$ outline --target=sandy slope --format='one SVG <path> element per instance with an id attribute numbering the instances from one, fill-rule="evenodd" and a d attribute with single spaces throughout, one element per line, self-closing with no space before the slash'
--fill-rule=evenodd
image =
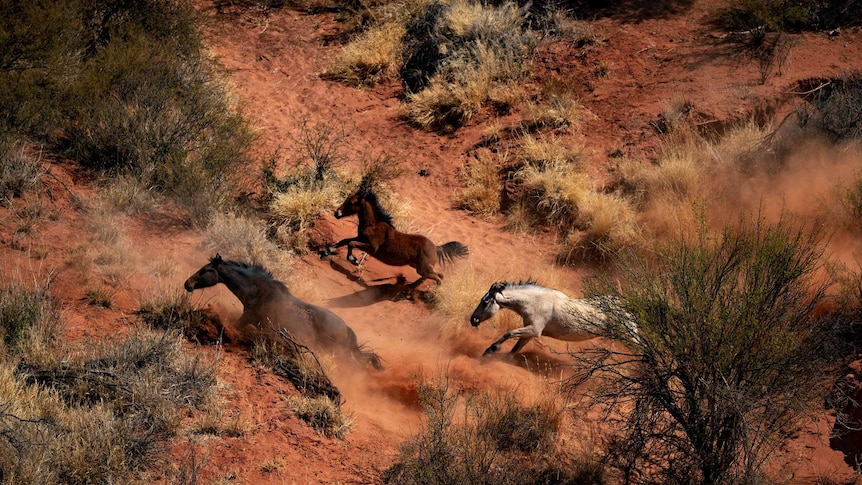
<path id="1" fill-rule="evenodd" d="M 230 479 L 235 483 L 376 483 L 401 443 L 421 426 L 416 389 L 417 375 L 432 376 L 445 370 L 459 389 L 516 388 L 527 395 L 546 392 L 547 372 L 564 372 L 564 358 L 553 353 L 566 347 L 554 342 L 531 343 L 522 357 L 480 358 L 480 353 L 501 332 L 488 326 L 469 328 L 466 315 L 456 324 L 420 303 L 387 300 L 376 290 L 350 280 L 343 253 L 323 262 L 313 255 L 294 263 L 291 276 L 297 295 L 332 309 L 352 325 L 361 340 L 381 354 L 387 369 L 378 373 L 338 366 L 332 376 L 346 398 L 346 409 L 355 416 L 355 428 L 344 441 L 320 437 L 291 413 L 284 399 L 296 393 L 290 385 L 252 363 L 245 349 L 189 346 L 189 351 L 220 357 L 229 416 L 238 417 L 248 430 L 241 437 L 203 438 L 192 446 L 181 440 L 171 446 L 176 457 L 194 448 L 206 459 L 204 482 Z M 241 105 L 259 131 L 257 155 L 266 156 L 286 147 L 300 117 L 341 122 L 347 132 L 352 166 L 358 167 L 363 160 L 386 154 L 404 164 L 406 174 L 392 183 L 392 190 L 410 204 L 410 220 L 402 222 L 440 243 L 456 239 L 470 246 L 471 255 L 443 273 L 470 272 L 475 282 L 472 298 L 477 300 L 492 281 L 524 279 L 553 273 L 561 288 L 574 295 L 580 293 L 581 270 L 553 267 L 553 239 L 547 234 L 516 234 L 502 230 L 500 220 L 479 220 L 451 208 L 458 170 L 482 134 L 482 116 L 452 137 L 417 131 L 400 121 L 398 107 L 399 86 L 395 82 L 363 91 L 321 80 L 317 76 L 336 49 L 322 40 L 340 27 L 328 14 L 310 16 L 286 10 L 264 11 L 250 9 L 214 16 L 207 36 L 213 55 L 224 65 Z M 727 53 L 720 34 L 705 26 L 710 2 L 696 2 L 679 12 L 652 12 L 633 17 L 611 13 L 594 20 L 604 42 L 579 53 L 557 45 L 545 53 L 538 72 L 583 84 L 583 102 L 593 115 L 571 142 L 585 144 L 592 154 L 593 170 L 601 176 L 610 152 L 618 149 L 627 154 L 654 154 L 658 141 L 649 124 L 679 96 L 687 98 L 706 122 L 741 118 L 760 108 L 787 110 L 785 93 L 796 79 L 834 74 L 850 67 L 862 68 L 862 34 L 846 31 L 836 38 L 819 35 L 800 36 L 782 74 L 759 84 L 757 67 Z M 206 261 L 215 249 L 201 247 L 201 235 L 165 220 L 129 220 L 124 229 L 129 276 L 115 296 L 115 308 L 97 310 L 80 301 L 92 276 L 70 263 L 77 249 L 91 239 L 74 199 L 90 200 L 94 193 L 69 164 L 53 163 L 48 184 L 52 198 L 42 197 L 59 215 L 25 239 L 15 236 L 15 209 L 0 209 L 3 269 L 30 277 L 55 277 L 52 289 L 62 304 L 67 339 L 100 338 L 127 328 L 142 298 L 165 289 L 179 289 L 184 279 Z M 797 480 L 823 474 L 850 475 L 840 453 L 827 448 L 828 418 L 792 445 L 781 463 L 790 463 Z M 200 306 L 210 305 L 228 317 L 238 315 L 239 305 L 226 290 L 215 288 L 193 294 Z M 414 272 L 369 261 L 361 277 L 389 284 L 399 272 L 412 279 Z M 356 222 L 324 215 L 318 229 L 335 239 L 352 235 Z M 265 463 L 282 463 L 267 473 L 260 468 Z M 561 67 L 544 73 L 541 68 L 554 64 Z M 429 178 L 417 175 L 420 168 L 430 172 Z"/>

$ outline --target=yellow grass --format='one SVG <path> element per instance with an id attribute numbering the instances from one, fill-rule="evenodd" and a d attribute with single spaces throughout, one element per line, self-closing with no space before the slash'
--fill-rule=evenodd
<path id="1" fill-rule="evenodd" d="M 455 198 L 456 205 L 474 215 L 486 217 L 496 215 L 499 211 L 503 185 L 500 173 L 501 166 L 505 165 L 507 154 L 495 155 L 487 151 L 479 151 L 475 157 L 463 166 L 461 175 L 464 182 L 464 188 L 456 191 Z"/>
<path id="2" fill-rule="evenodd" d="M 386 22 L 377 25 L 366 31 L 344 47 L 324 73 L 324 76 L 358 86 L 365 85 L 372 85 L 391 78 L 396 74 L 401 62 L 400 54 L 401 48 L 401 41 L 405 31 L 404 25 L 396 22 Z"/>
<path id="3" fill-rule="evenodd" d="M 583 169 L 584 149 L 580 147 L 571 147 L 561 140 L 553 136 L 531 135 L 526 135 L 520 138 L 517 154 L 519 159 L 530 165 L 548 170 L 579 171 Z"/>
<path id="4" fill-rule="evenodd" d="M 263 221 L 253 218 L 228 212 L 215 214 L 205 230 L 203 244 L 213 254 L 218 253 L 227 259 L 232 259 L 244 262 L 260 264 L 273 272 L 277 276 L 288 271 L 291 265 L 290 259 L 272 242 L 267 238 L 265 225 Z"/>
<path id="5" fill-rule="evenodd" d="M 590 192 L 580 207 L 579 216 L 581 229 L 574 229 L 567 233 L 563 239 L 560 257 L 563 262 L 570 263 L 586 260 L 611 258 L 616 252 L 635 246 L 641 239 L 635 212 L 629 201 L 620 195 Z"/>

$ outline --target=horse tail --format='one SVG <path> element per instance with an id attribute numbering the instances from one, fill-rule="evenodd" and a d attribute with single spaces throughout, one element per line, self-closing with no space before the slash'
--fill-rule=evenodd
<path id="1" fill-rule="evenodd" d="M 356 359 L 361 362 L 368 362 L 377 370 L 383 370 L 383 368 L 380 357 L 375 352 L 368 350 L 366 346 L 358 344 L 358 341 L 355 333 L 352 329 L 348 327 L 348 332 L 351 350 L 351 351 Z"/>
<path id="2" fill-rule="evenodd" d="M 451 241 L 443 245 L 437 247 L 437 254 L 440 261 L 444 263 L 450 263 L 459 258 L 466 257 L 469 253 L 468 247 L 457 241 Z"/>

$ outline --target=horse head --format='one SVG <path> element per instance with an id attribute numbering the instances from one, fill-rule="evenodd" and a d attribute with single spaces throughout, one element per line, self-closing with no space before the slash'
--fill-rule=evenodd
<path id="1" fill-rule="evenodd" d="M 476 327 L 482 322 L 490 318 L 498 312 L 500 307 L 496 299 L 496 295 L 506 288 L 507 284 L 502 282 L 494 282 L 480 301 L 470 318 L 471 325 Z"/>
<path id="2" fill-rule="evenodd" d="M 220 282 L 220 277 L 218 272 L 218 268 L 224 261 L 220 255 L 216 254 L 210 261 L 187 279 L 184 284 L 185 291 L 191 292 L 196 289 L 205 288 L 213 286 Z"/>
<path id="3" fill-rule="evenodd" d="M 338 219 L 357 214 L 359 211 L 361 201 L 364 199 L 369 192 L 367 188 L 361 186 L 358 191 L 348 197 L 335 211 L 334 216 Z"/>

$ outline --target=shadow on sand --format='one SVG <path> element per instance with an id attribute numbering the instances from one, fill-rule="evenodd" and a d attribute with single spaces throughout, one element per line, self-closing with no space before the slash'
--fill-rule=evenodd
<path id="1" fill-rule="evenodd" d="M 491 355 L 479 357 L 482 359 L 495 360 L 508 363 L 522 368 L 535 374 L 547 377 L 552 376 L 559 376 L 561 372 L 565 372 L 572 368 L 572 361 L 565 358 L 566 354 L 550 354 L 545 351 L 531 351 L 527 350 L 513 354 L 509 352 L 499 352 Z"/>
<path id="2" fill-rule="evenodd" d="M 406 278 L 400 274 L 394 277 L 383 278 L 370 281 L 373 283 L 394 278 L 396 283 L 384 283 L 371 285 L 353 272 L 352 268 L 345 267 L 331 259 L 330 266 L 337 271 L 345 275 L 350 280 L 359 284 L 363 289 L 351 294 L 326 300 L 328 306 L 344 308 L 367 306 L 382 301 L 390 301 L 411 300 L 416 297 L 423 298 L 422 292 L 416 291 L 406 282 Z"/>

